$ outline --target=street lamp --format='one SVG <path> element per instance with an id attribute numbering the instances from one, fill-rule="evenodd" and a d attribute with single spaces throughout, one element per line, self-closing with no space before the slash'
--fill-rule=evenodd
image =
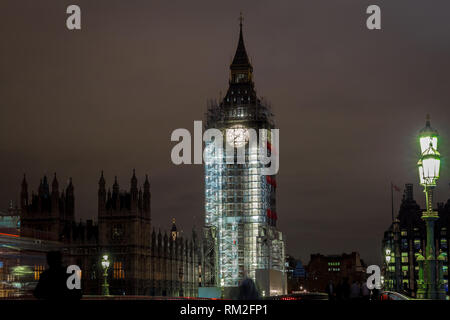
<path id="1" fill-rule="evenodd" d="M 433 190 L 439 177 L 440 161 L 440 155 L 437 150 L 438 142 L 438 132 L 430 126 L 430 116 L 427 114 L 426 125 L 419 133 L 419 141 L 421 152 L 421 157 L 418 162 L 418 166 L 420 183 L 423 186 L 426 197 L 426 210 L 422 214 L 422 218 L 426 224 L 427 240 L 424 260 L 423 263 L 419 263 L 419 268 L 425 269 L 418 271 L 424 275 L 424 279 L 417 291 L 418 298 L 435 299 L 444 299 L 445 295 L 442 286 L 441 272 L 436 273 L 438 264 L 435 249 L 434 229 L 435 221 L 439 219 L 438 213 L 433 210 Z"/>
<path id="2" fill-rule="evenodd" d="M 109 294 L 109 285 L 107 280 L 108 274 L 108 269 L 110 264 L 108 255 L 104 254 L 102 258 L 101 264 L 104 270 L 103 276 L 104 280 L 103 284 L 102 285 L 102 294 L 106 296 L 110 295 Z"/>
<path id="3" fill-rule="evenodd" d="M 387 263 L 389 264 L 391 259 L 391 251 L 388 247 L 386 250 L 386 256 L 385 258 Z"/>
<path id="4" fill-rule="evenodd" d="M 386 269 L 386 285 L 389 289 L 390 287 L 390 281 L 389 272 L 390 272 L 389 268 L 389 264 L 391 260 L 391 250 L 388 248 L 387 247 L 385 251 Z"/>

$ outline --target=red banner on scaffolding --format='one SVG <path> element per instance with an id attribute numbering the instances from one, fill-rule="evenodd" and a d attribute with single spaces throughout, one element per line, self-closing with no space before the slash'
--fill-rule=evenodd
<path id="1" fill-rule="evenodd" d="M 268 218 L 273 220 L 277 220 L 277 216 L 276 212 L 271 210 L 272 209 L 267 209 L 267 216 Z"/>
<path id="2" fill-rule="evenodd" d="M 276 180 L 275 178 L 270 176 L 266 176 L 266 179 L 267 183 L 271 185 L 275 188 L 276 188 L 277 184 L 276 185 Z"/>

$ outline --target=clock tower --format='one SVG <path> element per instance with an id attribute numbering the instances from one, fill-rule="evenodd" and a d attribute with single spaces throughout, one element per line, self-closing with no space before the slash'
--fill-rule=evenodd
<path id="1" fill-rule="evenodd" d="M 274 271 L 284 278 L 284 241 L 282 233 L 277 230 L 276 191 L 276 175 L 266 176 L 261 172 L 265 165 L 259 162 L 257 156 L 249 149 L 249 129 L 254 129 L 258 135 L 259 129 L 267 129 L 267 143 L 268 153 L 277 151 L 272 149 L 270 130 L 274 128 L 274 120 L 269 104 L 257 97 L 253 77 L 253 69 L 244 44 L 242 19 L 241 15 L 239 27 L 239 38 L 236 52 L 230 66 L 229 86 L 226 95 L 217 102 L 213 101 L 209 102 L 206 117 L 206 129 L 213 128 L 222 131 L 225 141 L 222 149 L 217 150 L 213 142 L 207 142 L 205 148 L 205 222 L 206 234 L 214 234 L 215 249 L 210 251 L 215 255 L 216 267 L 215 284 L 225 290 L 238 286 L 243 279 L 248 278 L 255 280 Z M 245 148 L 245 162 L 230 162 L 224 151 L 228 145 L 233 147 L 235 161 L 237 157 L 237 148 Z"/>

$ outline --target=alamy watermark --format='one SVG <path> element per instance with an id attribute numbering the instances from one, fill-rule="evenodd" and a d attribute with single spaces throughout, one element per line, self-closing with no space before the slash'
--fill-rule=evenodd
<path id="1" fill-rule="evenodd" d="M 71 265 L 67 267 L 66 272 L 66 273 L 71 275 L 67 277 L 66 285 L 69 290 L 77 289 L 81 289 L 81 270 L 79 266 L 75 265 Z"/>
<path id="2" fill-rule="evenodd" d="M 245 127 L 240 125 L 236 125 L 225 130 L 226 136 L 226 145 L 224 149 L 224 142 L 223 131 L 215 128 L 210 128 L 202 132 L 202 121 L 194 121 L 193 153 L 194 157 L 192 163 L 192 136 L 188 129 L 181 128 L 175 129 L 171 135 L 171 140 L 180 142 L 172 148 L 171 155 L 172 162 L 177 165 L 186 164 L 204 164 L 224 163 L 224 158 L 226 164 L 245 164 L 248 159 L 255 160 L 262 164 L 261 175 L 276 175 L 279 169 L 279 129 L 258 129 L 258 137 L 255 129 Z M 205 142 L 205 148 L 203 148 L 203 142 Z"/>
<path id="3" fill-rule="evenodd" d="M 368 288 L 368 289 L 372 290 L 373 289 L 381 289 L 382 286 L 381 281 L 381 271 L 379 266 L 377 265 L 371 265 L 367 267 L 366 272 L 366 273 L 370 274 L 370 275 L 367 280 L 366 284 Z"/>

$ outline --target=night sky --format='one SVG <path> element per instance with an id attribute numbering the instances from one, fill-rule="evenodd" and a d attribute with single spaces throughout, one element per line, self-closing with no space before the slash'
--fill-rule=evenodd
<path id="1" fill-rule="evenodd" d="M 441 134 L 439 150 L 444 158 L 435 200 L 443 202 L 450 198 L 450 170 L 447 160 L 450 150 L 450 34 L 450 1 L 349 1 L 262 1 L 147 1 L 68 1 L 2 0 L 0 6 L 0 210 L 6 211 L 10 199 L 18 201 L 23 172 L 27 174 L 29 193 L 36 191 L 41 177 L 57 172 L 61 188 L 72 176 L 75 188 L 77 220 L 97 216 L 97 183 L 102 169 L 109 187 L 117 174 L 121 189 L 129 188 L 133 167 L 141 185 L 146 172 L 150 175 L 152 198 L 152 217 L 154 226 L 169 229 L 174 216 L 179 227 L 189 234 L 193 225 L 201 226 L 203 221 L 203 167 L 199 165 L 172 165 L 170 134 L 176 128 L 193 129 L 193 120 L 203 120 L 207 100 L 227 91 L 230 63 L 237 44 L 239 11 L 244 13 L 244 40 L 253 65 L 257 94 L 271 101 L 280 133 L 280 169 L 278 179 L 278 225 L 287 238 L 287 252 L 308 262 L 310 253 L 338 254 L 357 250 L 368 263 L 379 263 L 382 234 L 389 224 L 391 215 L 390 181 L 403 188 L 404 183 L 415 183 L 415 198 L 423 205 L 424 196 L 417 184 L 418 132 L 425 124 L 426 113 L 431 114 L 431 123 Z M 82 31 L 69 31 L 66 27 L 66 6 L 77 3 L 82 9 Z M 366 7 L 377 3 L 382 9 L 382 31 L 366 30 Z M 395 193 L 396 211 L 402 194 Z"/>

